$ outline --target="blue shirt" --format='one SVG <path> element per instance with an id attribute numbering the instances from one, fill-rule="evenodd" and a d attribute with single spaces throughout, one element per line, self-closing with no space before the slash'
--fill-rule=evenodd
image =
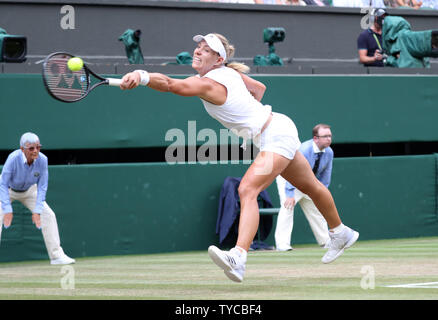
<path id="1" fill-rule="evenodd" d="M 367 56 L 370 57 L 374 56 L 376 50 L 382 50 L 382 35 L 376 33 L 370 29 L 368 29 L 361 32 L 357 40 L 357 44 L 358 50 L 367 49 Z M 383 60 L 378 60 L 373 62 L 364 64 L 364 66 L 372 66 L 383 67 L 384 65 Z M 376 40 L 377 37 L 377 42 Z"/>
<path id="2" fill-rule="evenodd" d="M 299 150 L 305 157 L 309 163 L 312 169 L 314 165 L 317 157 L 317 152 L 322 152 L 318 169 L 316 173 L 317 179 L 327 187 L 329 186 L 331 181 L 332 165 L 333 161 L 334 153 L 331 147 L 328 147 L 323 150 L 319 150 L 315 143 L 314 143 L 312 139 L 304 142 L 300 146 Z M 294 190 L 296 189 L 293 185 L 286 181 L 285 191 L 288 198 L 294 197 Z"/>
<path id="3" fill-rule="evenodd" d="M 21 149 L 18 149 L 11 153 L 8 157 L 2 169 L 0 181 L 0 199 L 3 213 L 8 213 L 12 212 L 11 202 L 8 189 L 10 188 L 23 191 L 29 189 L 32 185 L 37 184 L 37 195 L 36 204 L 33 213 L 41 214 L 46 195 L 48 184 L 48 160 L 46 156 L 40 152 L 38 157 L 29 167 L 25 156 Z"/>

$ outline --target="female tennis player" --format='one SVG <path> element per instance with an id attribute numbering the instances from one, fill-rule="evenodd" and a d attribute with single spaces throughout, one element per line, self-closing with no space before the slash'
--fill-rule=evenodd
<path id="1" fill-rule="evenodd" d="M 292 120 L 283 114 L 272 112 L 271 106 L 260 103 L 266 89 L 265 85 L 246 75 L 249 69 L 246 65 L 234 62 L 228 63 L 235 49 L 223 35 L 211 33 L 204 36 L 198 34 L 192 38 L 197 44 L 193 56 L 192 66 L 199 74 L 183 79 L 174 79 L 160 73 L 149 73 L 143 70 L 138 70 L 124 75 L 120 88 L 124 90 L 134 88 L 141 84 L 158 91 L 169 92 L 182 96 L 198 96 L 209 114 L 227 128 L 242 137 L 245 141 L 251 137 L 260 150 L 254 161 L 244 175 L 238 189 L 241 207 L 237 242 L 235 247 L 228 251 L 224 251 L 212 245 L 208 249 L 209 255 L 231 280 L 241 283 L 244 275 L 248 251 L 257 231 L 259 222 L 259 210 L 257 199 L 260 192 L 268 187 L 279 174 L 305 194 L 309 195 L 325 218 L 329 226 L 330 246 L 322 259 L 322 263 L 331 263 L 358 240 L 359 233 L 342 224 L 336 206 L 329 190 L 317 180 L 307 160 L 298 150 L 300 143 L 296 127 Z"/>

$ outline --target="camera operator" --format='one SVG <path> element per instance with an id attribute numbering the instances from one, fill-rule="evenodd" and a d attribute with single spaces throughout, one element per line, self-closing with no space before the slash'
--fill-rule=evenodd
<path id="1" fill-rule="evenodd" d="M 377 9 L 371 18 L 374 21 L 371 27 L 361 32 L 357 40 L 357 44 L 359 57 L 359 61 L 365 66 L 382 67 L 384 66 L 384 61 L 385 55 L 383 54 L 382 43 L 382 27 L 384 18 L 387 14 L 384 9 Z"/>

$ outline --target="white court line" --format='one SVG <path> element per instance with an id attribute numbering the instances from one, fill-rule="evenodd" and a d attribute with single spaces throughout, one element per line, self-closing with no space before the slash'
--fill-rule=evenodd
<path id="1" fill-rule="evenodd" d="M 410 284 L 394 285 L 385 286 L 385 287 L 398 288 L 438 288 L 438 282 L 429 282 L 427 283 L 414 283 Z"/>

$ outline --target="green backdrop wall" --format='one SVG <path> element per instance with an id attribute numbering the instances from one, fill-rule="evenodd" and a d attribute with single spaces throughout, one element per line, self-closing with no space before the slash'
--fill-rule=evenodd
<path id="1" fill-rule="evenodd" d="M 50 179 L 47 201 L 57 215 L 62 245 L 67 254 L 75 257 L 196 250 L 206 250 L 209 245 L 218 243 L 218 237 L 215 233 L 219 196 L 222 183 L 227 176 L 243 176 L 248 164 L 152 164 L 120 164 L 57 166 L 49 166 Z M 429 236 L 438 236 L 437 187 L 437 155 L 367 158 L 349 158 L 335 159 L 331 189 L 344 223 L 358 230 L 361 240 Z M 9 229 L 3 230 L 0 251 L 0 261 L 48 259 L 40 231 L 36 230 L 31 223 L 30 213 L 19 204 L 14 203 L 15 213 L 13 224 Z M 293 244 L 306 243 L 316 243 L 303 214 L 297 208 L 293 234 Z M 267 189 L 275 205 L 279 205 L 275 182 Z M 267 242 L 272 243 L 273 228 Z"/>
<path id="2" fill-rule="evenodd" d="M 39 134 L 45 149 L 129 148 L 134 147 L 167 146 L 172 142 L 165 140 L 166 133 L 175 127 L 188 135 L 188 121 L 196 121 L 196 133 L 207 127 L 217 132 L 223 127 L 207 114 L 198 98 L 182 98 L 169 93 L 160 93 L 144 87 L 125 92 L 113 87 L 102 87 L 92 92 L 86 99 L 74 104 L 66 104 L 52 99 L 46 92 L 39 74 L 2 74 L 0 78 L 0 113 L 0 150 L 10 150 L 17 147 L 20 135 L 26 131 L 33 131 Z M 256 76 L 268 87 L 262 103 L 273 105 L 273 110 L 290 116 L 297 125 L 302 140 L 311 138 L 311 129 L 317 121 L 332 124 L 337 143 L 367 142 L 438 141 L 438 130 L 433 130 L 438 114 L 437 102 L 438 98 L 438 76 L 277 76 Z M 185 143 L 203 145 L 202 141 L 186 141 Z"/>
<path id="3" fill-rule="evenodd" d="M 63 247 L 72 257 L 118 254 L 127 254 L 190 250 L 204 250 L 219 239 L 215 233 L 219 192 L 226 176 L 243 176 L 248 164 L 194 164 L 140 163 L 61 166 L 50 166 L 50 181 L 47 201 L 57 214 Z M 202 140 L 189 138 L 189 121 L 196 121 L 195 134 L 206 128 L 218 132 L 221 128 L 217 122 L 208 116 L 198 98 L 184 98 L 143 88 L 131 91 L 121 91 L 116 88 L 100 88 L 80 103 L 66 104 L 51 99 L 45 91 L 40 75 L 0 74 L 0 150 L 17 149 L 19 136 L 26 131 L 33 131 L 39 134 L 45 149 L 72 149 L 168 146 L 173 141 L 165 141 L 165 135 L 172 129 L 178 129 L 187 135 L 186 144 L 203 144 Z M 437 122 L 438 76 L 256 76 L 269 87 L 262 102 L 273 105 L 274 111 L 285 113 L 296 122 L 302 141 L 310 137 L 310 128 L 317 122 L 331 123 L 337 143 L 362 142 L 438 141 Z M 344 222 L 359 230 L 363 240 L 373 239 L 438 235 L 437 190 L 437 155 L 421 156 L 335 159 L 331 189 Z M 47 258 L 41 233 L 32 226 L 30 214 L 16 202 L 13 227 L 3 231 L 0 249 L 0 261 L 8 261 Z M 316 243 L 301 211 L 297 208 L 292 243 Z M 275 184 L 267 188 L 275 205 L 279 202 Z M 273 229 L 267 241 L 273 243 Z"/>

